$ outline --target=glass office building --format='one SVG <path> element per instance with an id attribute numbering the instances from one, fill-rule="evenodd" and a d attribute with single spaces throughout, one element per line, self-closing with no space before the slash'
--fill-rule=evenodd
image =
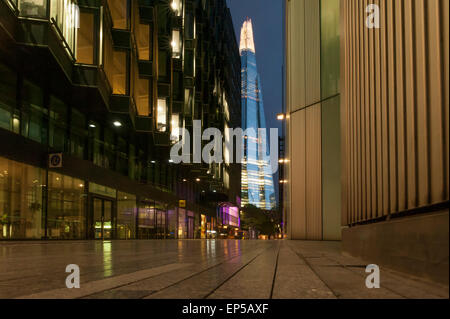
<path id="1" fill-rule="evenodd" d="M 215 127 L 221 130 L 240 125 L 240 59 L 230 14 L 225 1 L 143 0 L 0 0 L 0 240 L 17 239 L 120 239 L 201 238 L 201 215 L 217 219 L 219 202 L 235 202 L 240 190 L 240 181 L 231 177 L 240 174 L 240 167 L 215 163 L 210 164 L 176 165 L 170 161 L 170 149 L 179 137 L 173 134 L 180 126 L 192 132 L 193 120 L 201 120 L 202 128 Z M 55 154 L 61 155 L 61 165 L 51 166 L 48 159 Z"/>
<path id="2" fill-rule="evenodd" d="M 270 210 L 276 206 L 273 179 L 270 167 L 269 157 L 268 134 L 265 139 L 257 133 L 259 129 L 266 129 L 261 83 L 257 68 L 252 23 L 250 19 L 247 19 L 242 26 L 240 43 L 242 87 L 241 89 L 242 101 L 242 129 L 247 131 L 244 141 L 244 157 L 242 167 L 242 183 L 241 187 L 242 199 L 242 205 L 253 205 L 261 209 Z"/>

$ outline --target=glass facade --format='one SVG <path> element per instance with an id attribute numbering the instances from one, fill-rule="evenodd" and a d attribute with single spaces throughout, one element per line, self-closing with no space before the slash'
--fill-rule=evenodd
<path id="1" fill-rule="evenodd" d="M 47 237 L 50 239 L 81 239 L 86 237 L 86 209 L 85 202 L 87 198 L 85 192 L 84 182 L 78 179 L 52 172 L 48 172 L 48 196 L 47 219 Z"/>
<path id="2" fill-rule="evenodd" d="M 43 202 L 43 189 L 45 186 L 45 175 L 43 170 L 28 165 L 5 159 L 0 157 L 0 239 L 41 239 L 44 229 L 42 214 Z"/>
<path id="3" fill-rule="evenodd" d="M 258 129 L 266 129 L 265 117 L 261 87 L 261 81 L 258 73 L 253 38 L 253 33 L 251 20 L 245 21 L 241 31 L 241 45 L 240 50 L 241 54 L 242 76 L 242 130 L 248 130 L 244 140 L 244 157 L 242 167 L 242 206 L 250 204 L 262 209 L 270 210 L 276 206 L 275 199 L 275 192 L 273 182 L 273 178 L 269 164 L 269 154 L 268 137 L 265 141 L 258 136 Z"/>
<path id="4" fill-rule="evenodd" d="M 178 238 L 179 221 L 182 220 L 183 238 L 200 238 L 200 217 L 190 210 L 180 216 L 177 208 L 173 207 L 178 198 L 184 198 L 194 207 L 199 203 L 212 213 L 216 207 L 212 200 L 205 201 L 201 191 L 209 189 L 211 183 L 222 184 L 222 167 L 211 168 L 214 174 L 196 184 L 198 170 L 172 165 L 169 160 L 169 152 L 161 151 L 160 146 L 170 146 L 170 137 L 177 127 L 191 128 L 193 119 L 204 119 L 205 125 L 221 127 L 222 97 L 228 99 L 227 112 L 229 108 L 237 110 L 240 103 L 239 84 L 239 54 L 235 41 L 223 40 L 220 35 L 227 25 L 233 27 L 224 2 L 195 7 L 183 0 L 170 2 L 115 0 L 89 2 L 70 0 L 17 0 L 18 16 L 34 19 L 19 19 L 25 26 L 16 32 L 7 32 L 18 39 L 11 42 L 11 52 L 21 52 L 20 56 L 10 56 L 6 49 L 0 56 L 0 134 L 26 144 L 24 152 L 30 151 L 29 156 L 12 153 L 0 144 L 0 155 L 21 163 L 33 164 L 26 169 L 42 172 L 44 180 L 39 179 L 41 204 L 39 222 L 33 220 L 34 234 L 18 224 L 30 225 L 25 208 L 20 208 L 20 223 L 7 205 L 4 210 L 5 238 L 93 239 Z M 71 165 L 59 170 L 47 170 L 45 164 L 48 153 L 62 153 Z M 137 195 L 140 185 L 163 192 L 165 203 L 155 203 L 151 193 L 143 195 L 152 198 L 148 203 Z M 105 169 L 132 186 L 133 190 L 115 190 Z M 211 45 L 218 53 L 233 56 L 219 66 L 213 63 L 215 54 L 209 53 Z M 206 84 L 209 80 L 234 84 L 215 92 Z M 106 186 L 89 183 L 86 171 L 93 171 L 93 180 Z M 0 16 L 0 29 L 7 27 Z M 239 126 L 231 123 L 227 114 L 228 127 Z M 227 182 L 225 192 L 233 187 Z M 221 97 L 215 102 L 215 95 Z"/>
<path id="5" fill-rule="evenodd" d="M 131 239 L 135 238 L 136 234 L 136 217 L 137 213 L 136 198 L 134 195 L 120 192 L 118 192 L 117 199 L 117 239 Z"/>

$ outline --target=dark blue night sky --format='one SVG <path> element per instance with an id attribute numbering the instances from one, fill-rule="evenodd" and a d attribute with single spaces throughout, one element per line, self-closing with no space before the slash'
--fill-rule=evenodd
<path id="1" fill-rule="evenodd" d="M 239 44 L 240 32 L 244 20 L 248 17 L 252 19 L 257 62 L 262 84 L 262 91 L 267 124 L 267 128 L 274 127 L 281 129 L 280 122 L 276 120 L 276 114 L 282 113 L 282 69 L 284 52 L 283 45 L 283 35 L 284 17 L 282 0 L 226 0 L 231 11 L 238 44 Z M 278 180 L 276 175 L 274 181 L 277 194 Z"/>

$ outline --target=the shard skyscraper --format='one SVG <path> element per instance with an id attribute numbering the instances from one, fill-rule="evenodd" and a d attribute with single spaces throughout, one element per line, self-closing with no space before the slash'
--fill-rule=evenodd
<path id="1" fill-rule="evenodd" d="M 243 130 L 253 129 L 257 134 L 253 136 L 249 134 L 244 140 L 244 158 L 242 166 L 242 187 L 241 191 L 242 201 L 242 206 L 253 205 L 261 209 L 269 210 L 275 208 L 276 203 L 273 178 L 269 164 L 269 153 L 268 132 L 266 132 L 266 138 L 262 139 L 258 134 L 258 129 L 266 129 L 265 115 L 264 111 L 260 77 L 258 73 L 256 59 L 252 23 L 248 17 L 242 27 L 241 32 L 240 45 L 242 86 L 241 90 L 242 96 L 242 126 Z"/>

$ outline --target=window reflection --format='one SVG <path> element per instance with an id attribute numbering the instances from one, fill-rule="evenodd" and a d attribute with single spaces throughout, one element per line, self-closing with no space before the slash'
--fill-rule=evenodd
<path id="1" fill-rule="evenodd" d="M 166 132 L 167 130 L 167 110 L 166 99 L 164 99 L 160 98 L 159 100 L 158 98 L 157 113 L 157 125 L 158 131 L 162 132 Z"/>
<path id="2" fill-rule="evenodd" d="M 76 55 L 78 63 L 87 64 L 94 64 L 94 14 L 89 12 L 80 12 L 80 27 L 78 32 L 77 45 L 77 50 Z"/>
<path id="3" fill-rule="evenodd" d="M 126 63 L 127 56 L 126 52 L 120 51 L 114 51 L 114 64 L 113 87 L 113 93 L 116 94 L 126 94 L 126 77 L 127 61 Z"/>
<path id="4" fill-rule="evenodd" d="M 42 192 L 44 177 L 44 170 L 37 168 L 0 157 L 0 239 L 39 239 L 43 236 L 42 213 Z"/>
<path id="5" fill-rule="evenodd" d="M 150 112 L 149 111 L 149 91 L 150 81 L 147 79 L 137 78 L 136 83 L 137 81 L 136 91 L 136 95 L 135 93 L 136 99 L 137 111 L 139 115 L 144 116 L 149 116 Z"/>
<path id="6" fill-rule="evenodd" d="M 172 0 L 171 3 L 171 7 L 174 12 L 176 16 L 181 16 L 182 12 L 182 0 Z"/>
<path id="7" fill-rule="evenodd" d="M 117 219 L 117 231 L 118 239 L 131 239 L 135 238 L 136 211 L 137 210 L 136 203 L 136 198 L 134 195 L 118 192 L 118 200 L 117 204 L 118 208 Z"/>
<path id="8" fill-rule="evenodd" d="M 50 239 L 80 239 L 85 237 L 85 218 L 86 214 L 84 208 L 84 181 L 52 172 L 48 173 L 48 232 L 47 234 Z"/>
<path id="9" fill-rule="evenodd" d="M 0 127 L 7 130 L 11 130 L 17 133 L 20 126 L 19 118 L 13 116 L 16 103 L 17 73 L 12 70 L 7 66 L 0 63 Z"/>
<path id="10" fill-rule="evenodd" d="M 19 10 L 21 15 L 24 16 L 30 17 L 45 18 L 47 17 L 47 0 L 19 0 Z"/>
<path id="11" fill-rule="evenodd" d="M 172 40 L 171 44 L 172 48 L 173 58 L 180 58 L 181 56 L 181 46 L 180 31 L 178 30 L 173 30 L 172 33 Z"/>
<path id="12" fill-rule="evenodd" d="M 150 26 L 147 24 L 138 24 L 138 29 L 136 33 L 137 40 L 138 44 L 138 51 L 139 59 L 142 60 L 149 60 L 151 59 L 150 50 L 151 52 L 150 39 Z"/>
<path id="13" fill-rule="evenodd" d="M 128 0 L 108 0 L 108 3 L 112 18 L 113 22 L 113 28 L 120 29 L 128 29 L 129 24 L 128 21 L 128 10 L 127 6 L 128 4 Z"/>
<path id="14" fill-rule="evenodd" d="M 180 132 L 179 127 L 179 114 L 172 114 L 171 119 L 171 140 L 178 143 L 179 139 Z"/>

